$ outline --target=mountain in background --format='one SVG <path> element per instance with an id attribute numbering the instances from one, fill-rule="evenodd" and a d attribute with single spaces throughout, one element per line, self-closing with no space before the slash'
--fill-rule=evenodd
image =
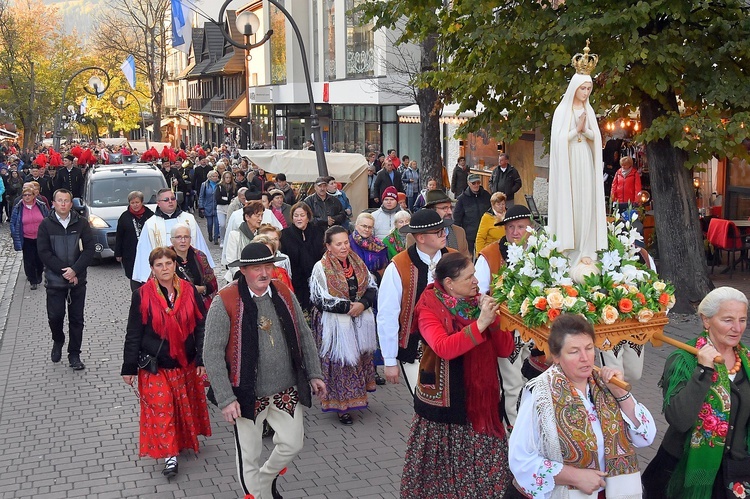
<path id="1" fill-rule="evenodd" d="M 96 13 L 101 9 L 107 8 L 107 0 L 45 0 L 45 4 L 56 6 L 59 10 L 60 14 L 63 18 L 64 28 L 66 32 L 70 32 L 75 28 L 81 37 L 83 42 L 87 42 L 94 27 Z"/>

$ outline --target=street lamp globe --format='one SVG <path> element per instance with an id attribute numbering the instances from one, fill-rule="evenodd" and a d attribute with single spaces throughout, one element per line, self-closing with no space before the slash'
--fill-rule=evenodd
<path id="1" fill-rule="evenodd" d="M 123 95 L 121 95 L 116 98 L 116 102 L 117 106 L 121 109 L 124 107 L 126 100 L 125 96 Z"/>
<path id="2" fill-rule="evenodd" d="M 94 89 L 94 94 L 99 94 L 100 89 L 104 88 L 103 87 L 103 83 L 100 77 L 97 76 L 93 76 L 89 78 L 88 83 L 89 86 Z"/>
<path id="3" fill-rule="evenodd" d="M 257 15 L 253 12 L 247 10 L 237 15 L 236 20 L 236 27 L 239 32 L 246 36 L 251 36 L 257 33 L 260 27 L 260 21 Z"/>

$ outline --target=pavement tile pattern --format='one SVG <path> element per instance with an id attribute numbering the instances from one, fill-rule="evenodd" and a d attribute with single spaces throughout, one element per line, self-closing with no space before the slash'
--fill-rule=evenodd
<path id="1" fill-rule="evenodd" d="M 164 464 L 138 457 L 138 401 L 135 394 L 119 376 L 130 295 L 128 282 L 117 262 L 107 262 L 89 268 L 83 349 L 84 371 L 72 371 L 65 361 L 53 365 L 49 359 L 51 340 L 47 322 L 44 288 L 32 292 L 20 269 L 22 256 L 13 250 L 7 226 L 0 226 L 0 327 L 0 408 L 0 498 L 38 497 L 43 498 L 242 498 L 242 489 L 237 481 L 232 428 L 223 421 L 217 407 L 211 406 L 213 436 L 203 440 L 199 454 L 183 453 L 180 457 L 180 474 L 170 482 L 160 474 Z M 355 423 L 348 428 L 339 424 L 335 415 L 322 413 L 316 404 L 306 415 L 306 437 L 304 449 L 278 483 L 284 498 L 397 498 L 412 410 L 405 385 L 387 385 L 371 394 L 369 409 L 354 413 Z M 666 357 L 673 348 L 647 346 L 643 378 L 634 387 L 634 393 L 654 414 L 660 434 L 667 428 L 661 412 L 662 397 L 657 385 Z M 666 333 L 686 341 L 701 329 L 696 317 L 674 316 Z M 639 451 L 642 468 L 654 457 L 661 436 L 653 446 Z M 748 282 L 736 274 L 733 281 L 725 281 L 747 292 Z M 214 259 L 219 262 L 219 246 L 211 246 Z M 266 441 L 264 457 L 270 452 L 271 438 Z"/>

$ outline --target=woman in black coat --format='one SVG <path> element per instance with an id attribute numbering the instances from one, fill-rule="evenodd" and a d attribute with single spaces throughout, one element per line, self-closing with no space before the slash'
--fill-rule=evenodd
<path id="1" fill-rule="evenodd" d="M 130 280 L 131 290 L 135 290 L 139 288 L 142 283 L 132 280 L 132 276 L 136 254 L 136 250 L 141 231 L 146 221 L 155 213 L 143 204 L 144 200 L 144 196 L 142 192 L 138 191 L 133 191 L 128 196 L 129 207 L 119 218 L 116 232 L 116 236 L 114 252 L 117 261 L 121 262 L 126 275 Z"/>
<path id="2" fill-rule="evenodd" d="M 313 216 L 312 211 L 306 203 L 301 202 L 294 205 L 291 210 L 292 214 L 292 226 L 282 230 L 281 239 L 281 250 L 289 256 L 292 272 L 292 282 L 297 298 L 303 310 L 306 314 L 311 310 L 309 283 L 313 267 L 322 257 L 325 251 L 324 240 L 324 233 L 311 223 Z"/>

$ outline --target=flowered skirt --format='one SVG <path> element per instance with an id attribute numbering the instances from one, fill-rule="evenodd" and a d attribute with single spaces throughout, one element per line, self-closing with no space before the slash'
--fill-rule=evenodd
<path id="1" fill-rule="evenodd" d="M 507 490 L 512 486 L 512 478 L 508 462 L 508 447 L 506 438 L 475 433 L 470 425 L 449 424 L 433 422 L 415 414 L 412 423 L 406 453 L 401 485 L 401 497 L 410 499 L 429 498 L 455 499 L 460 498 L 472 499 L 479 498 L 502 498 Z"/>
<path id="2" fill-rule="evenodd" d="M 211 436 L 210 419 L 203 384 L 196 372 L 196 366 L 190 366 L 186 368 L 159 369 L 156 375 L 144 370 L 139 370 L 138 385 L 141 401 L 140 426 L 140 457 L 164 458 L 178 455 L 182 449 L 193 449 L 196 453 L 199 449 L 198 435 Z"/>
<path id="3" fill-rule="evenodd" d="M 356 366 L 343 365 L 343 363 L 334 361 L 329 356 L 320 356 L 323 380 L 326 385 L 327 391 L 326 396 L 321 402 L 323 412 L 334 412 L 345 413 L 351 410 L 365 409 L 368 405 L 367 392 L 374 392 L 376 388 L 375 377 L 375 370 L 372 353 L 366 353 L 361 356 L 360 360 Z M 322 314 L 317 308 L 313 307 L 312 312 L 312 327 L 317 347 L 319 352 L 322 344 Z"/>

